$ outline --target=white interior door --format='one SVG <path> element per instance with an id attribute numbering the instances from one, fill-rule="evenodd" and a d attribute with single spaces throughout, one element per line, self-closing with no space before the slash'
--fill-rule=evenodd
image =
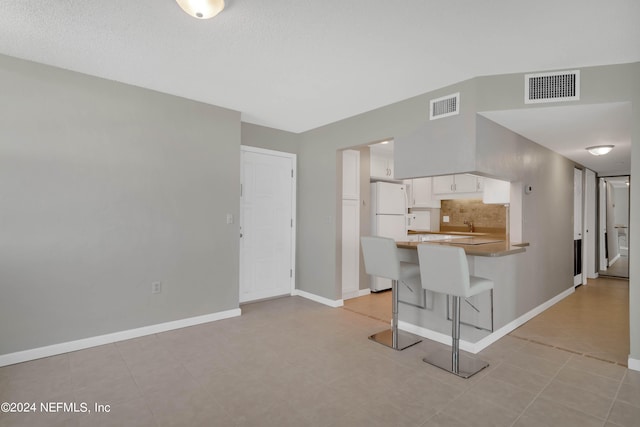
<path id="1" fill-rule="evenodd" d="M 295 164 L 296 158 L 294 154 L 258 149 L 250 147 L 241 147 L 241 179 L 240 258 L 240 302 L 244 302 L 288 294 L 294 289 L 295 218 Z"/>

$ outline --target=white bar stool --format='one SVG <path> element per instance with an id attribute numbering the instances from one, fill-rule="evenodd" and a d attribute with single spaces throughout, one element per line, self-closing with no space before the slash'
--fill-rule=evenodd
<path id="1" fill-rule="evenodd" d="M 392 279 L 392 328 L 370 336 L 369 339 L 394 349 L 401 350 L 421 342 L 421 338 L 412 334 L 398 330 L 398 281 L 406 282 L 412 280 L 420 281 L 420 270 L 418 265 L 400 262 L 398 257 L 396 244 L 393 239 L 381 237 L 362 237 L 361 241 L 366 273 L 372 275 Z"/>
<path id="2" fill-rule="evenodd" d="M 452 349 L 450 353 L 446 351 L 438 351 L 424 358 L 423 361 L 464 378 L 468 378 L 490 365 L 486 362 L 460 353 L 459 349 L 460 327 L 460 304 L 461 298 L 467 298 L 485 291 L 493 290 L 494 283 L 488 279 L 469 275 L 469 269 L 467 260 L 464 250 L 459 247 L 431 244 L 420 244 L 418 250 L 419 264 L 423 288 L 435 292 L 451 295 L 453 300 L 452 329 Z"/>

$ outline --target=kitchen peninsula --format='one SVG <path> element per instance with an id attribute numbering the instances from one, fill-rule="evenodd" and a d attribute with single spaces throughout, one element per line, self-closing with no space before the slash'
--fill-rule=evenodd
<path id="1" fill-rule="evenodd" d="M 529 302 L 523 299 L 522 281 L 517 280 L 526 265 L 526 248 L 529 243 L 512 243 L 507 241 L 504 236 L 487 235 L 482 233 L 428 233 L 423 237 L 425 241 L 397 242 L 401 261 L 405 262 L 418 263 L 417 246 L 423 244 L 446 245 L 462 247 L 467 255 L 470 274 L 490 279 L 495 283 L 493 292 L 486 292 L 467 299 L 461 304 L 461 348 L 466 351 L 476 353 L 517 327 L 537 313 L 537 307 L 528 306 Z M 451 323 L 451 308 L 448 296 L 421 289 L 412 289 L 400 286 L 400 301 L 405 303 L 400 308 L 399 328 L 450 345 Z"/>

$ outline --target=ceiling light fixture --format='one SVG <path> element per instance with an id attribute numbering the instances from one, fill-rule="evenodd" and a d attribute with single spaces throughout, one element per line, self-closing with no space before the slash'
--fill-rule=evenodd
<path id="1" fill-rule="evenodd" d="M 587 147 L 586 150 L 591 154 L 595 156 L 605 155 L 606 154 L 610 152 L 614 147 L 614 145 L 601 145 L 597 146 Z"/>
<path id="2" fill-rule="evenodd" d="M 224 9 L 225 5 L 224 0 L 176 0 L 179 6 L 188 14 L 198 19 L 208 19 L 214 17 Z"/>

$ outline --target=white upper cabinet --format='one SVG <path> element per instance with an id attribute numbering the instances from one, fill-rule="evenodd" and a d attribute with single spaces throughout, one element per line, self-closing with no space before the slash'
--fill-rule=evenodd
<path id="1" fill-rule="evenodd" d="M 342 195 L 342 199 L 358 200 L 360 197 L 360 152 L 355 150 L 345 150 L 343 153 L 343 162 Z"/>
<path id="2" fill-rule="evenodd" d="M 440 200 L 433 198 L 432 189 L 432 177 L 426 177 L 424 178 L 418 178 L 410 180 L 410 187 L 411 191 L 410 198 L 410 207 L 436 208 L 440 208 L 441 204 Z"/>
<path id="3" fill-rule="evenodd" d="M 433 178 L 432 185 L 433 195 L 438 197 L 439 199 L 464 197 L 471 198 L 475 197 L 482 198 L 483 182 L 483 178 L 469 174 L 455 174 L 457 175 L 438 176 Z"/>
<path id="4" fill-rule="evenodd" d="M 483 203 L 488 204 L 505 204 L 510 203 L 511 186 L 510 182 L 506 181 L 489 178 L 484 178 L 483 181 L 484 184 L 483 189 Z"/>
<path id="5" fill-rule="evenodd" d="M 387 147 L 386 144 L 377 144 L 370 147 L 370 175 L 373 180 L 379 179 L 380 180 L 393 180 L 394 176 L 393 167 L 394 163 L 393 158 L 393 147 Z"/>

